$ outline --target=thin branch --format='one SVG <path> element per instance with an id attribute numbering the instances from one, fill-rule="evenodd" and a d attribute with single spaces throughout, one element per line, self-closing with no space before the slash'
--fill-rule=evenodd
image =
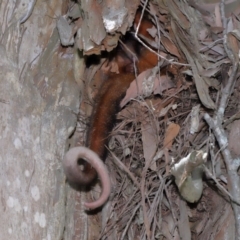
<path id="1" fill-rule="evenodd" d="M 141 189 L 141 187 L 137 180 L 134 176 L 129 170 L 118 158 L 107 146 L 106 147 L 111 154 L 115 163 L 122 171 L 126 172 L 129 177 L 138 188 Z"/>
<path id="2" fill-rule="evenodd" d="M 216 183 L 216 185 L 222 193 L 226 194 L 231 200 L 232 201 L 239 205 L 240 207 L 240 203 L 237 199 L 233 199 L 235 198 L 222 186 L 216 178 L 205 165 L 203 165 L 205 173 Z"/>
<path id="3" fill-rule="evenodd" d="M 225 16 L 225 1 L 221 0 L 220 7 L 222 21 L 223 27 L 223 45 L 226 53 L 228 57 L 231 61 L 233 65 L 231 74 L 229 78 L 225 87 L 223 87 L 220 102 L 218 109 L 214 118 L 212 118 L 205 112 L 204 118 L 208 124 L 211 129 L 212 129 L 221 150 L 225 164 L 227 169 L 227 173 L 229 196 L 232 201 L 232 206 L 235 217 L 235 239 L 240 240 L 240 209 L 238 199 L 240 199 L 240 178 L 238 174 L 239 163 L 239 159 L 234 159 L 232 156 L 230 151 L 228 147 L 228 140 L 227 135 L 223 127 L 223 119 L 225 110 L 227 106 L 227 103 L 232 91 L 235 84 L 237 72 L 238 71 L 239 59 L 234 59 L 234 55 L 231 49 L 228 48 L 227 41 L 227 20 Z M 220 186 L 218 185 L 219 188 L 224 191 Z"/>
<path id="4" fill-rule="evenodd" d="M 173 59 L 170 59 L 170 60 L 161 55 L 151 48 L 141 40 L 138 36 L 139 29 L 141 25 L 142 19 L 147 5 L 148 1 L 146 0 L 144 4 L 140 18 L 138 24 L 136 28 L 135 37 L 140 43 L 150 51 L 152 52 L 162 59 L 166 60 L 168 63 L 177 65 L 182 66 L 190 66 L 190 64 L 186 64 L 177 62 L 174 62 Z"/>

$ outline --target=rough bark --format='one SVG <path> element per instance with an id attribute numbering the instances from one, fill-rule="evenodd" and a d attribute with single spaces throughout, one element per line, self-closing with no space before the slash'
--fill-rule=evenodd
<path id="1" fill-rule="evenodd" d="M 58 0 L 42 1 L 37 1 L 29 18 L 23 24 L 19 23 L 31 10 L 30 1 L 15 1 L 1 0 L 0 5 L 0 102 L 1 107 L 0 116 L 0 177 L 1 200 L 0 211 L 0 238 L 9 240 L 36 239 L 62 239 L 65 225 L 65 203 L 66 199 L 65 180 L 61 164 L 62 158 L 66 149 L 66 140 L 75 127 L 79 103 L 79 89 L 73 77 L 71 60 L 73 54 L 61 51 L 56 28 L 56 16 L 61 15 L 61 4 Z"/>

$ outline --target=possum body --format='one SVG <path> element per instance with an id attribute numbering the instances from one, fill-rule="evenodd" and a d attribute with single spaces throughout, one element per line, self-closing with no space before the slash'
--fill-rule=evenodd
<path id="1" fill-rule="evenodd" d="M 116 115 L 120 109 L 120 101 L 123 99 L 130 84 L 135 78 L 134 68 L 134 64 L 129 55 L 129 52 L 123 50 L 123 46 L 116 51 L 115 59 L 119 67 L 119 74 L 113 73 L 109 73 L 107 79 L 103 83 L 96 97 L 96 101 L 91 118 L 90 127 L 87 139 L 87 148 L 83 148 L 79 147 L 79 153 L 75 147 L 74 154 L 66 154 L 63 164 L 65 172 L 69 181 L 81 185 L 90 185 L 99 174 L 103 190 L 100 197 L 96 202 L 88 203 L 84 205 L 90 209 L 92 209 L 99 207 L 104 204 L 109 195 L 111 190 L 109 177 L 103 177 L 104 173 L 106 175 L 107 171 L 102 161 L 105 161 L 107 151 L 105 146 L 107 146 L 109 134 L 113 127 L 116 120 Z M 156 66 L 158 59 L 156 55 L 147 49 L 142 47 L 133 36 L 129 36 L 129 38 L 125 38 L 124 44 L 137 55 L 138 59 L 136 63 L 136 67 L 139 73 Z M 149 26 L 149 20 L 143 20 L 142 24 L 148 26 Z M 79 161 L 85 160 L 82 165 L 82 168 L 79 167 L 79 162 Z M 100 157 L 101 160 L 100 167 L 96 165 Z M 102 169 L 103 173 L 99 173 L 99 169 Z M 87 157 L 89 156 L 94 158 L 92 159 Z M 97 155 L 98 159 L 96 157 L 93 152 Z"/>

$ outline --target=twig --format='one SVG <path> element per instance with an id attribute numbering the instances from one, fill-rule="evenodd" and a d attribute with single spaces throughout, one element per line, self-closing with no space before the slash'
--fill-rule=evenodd
<path id="1" fill-rule="evenodd" d="M 175 212 L 173 210 L 174 208 L 170 199 L 171 199 L 170 197 L 167 189 L 168 185 L 169 185 L 173 182 L 171 181 L 170 181 L 166 184 L 165 184 L 164 188 L 166 196 L 167 199 L 170 207 L 169 209 L 170 209 L 174 222 L 175 227 L 178 226 L 178 221 L 176 215 L 175 217 Z M 173 230 L 172 234 L 172 236 L 175 228 L 171 229 Z"/>
<path id="2" fill-rule="evenodd" d="M 238 111 L 238 112 L 229 118 L 230 119 L 225 120 L 223 126 L 224 128 L 231 123 L 236 120 L 240 119 L 240 111 Z"/>
<path id="3" fill-rule="evenodd" d="M 208 50 L 215 46 L 217 43 L 223 41 L 223 38 L 219 38 L 221 39 L 218 39 L 208 45 L 205 46 L 199 49 L 199 52 L 205 52 L 203 51 Z"/>
<path id="4" fill-rule="evenodd" d="M 145 200 L 146 197 L 144 196 L 146 195 L 145 192 L 145 185 L 146 175 L 148 167 L 147 165 L 146 165 L 143 170 L 141 182 L 141 193 L 142 199 L 141 197 L 141 202 L 143 213 L 143 218 L 146 232 L 147 238 L 147 239 L 151 239 L 151 235 L 150 224 L 149 225 L 147 210 Z"/>
<path id="5" fill-rule="evenodd" d="M 132 220 L 140 206 L 140 202 L 135 208 L 132 213 L 132 215 L 128 221 L 128 223 L 127 223 L 123 232 L 120 239 L 122 239 L 120 240 L 126 239 L 124 238 L 130 225 L 132 224 Z"/>
<path id="6" fill-rule="evenodd" d="M 136 54 L 124 43 L 120 38 L 119 41 L 121 43 L 121 47 L 122 45 L 126 50 L 127 51 L 130 53 L 134 60 L 134 63 L 137 59 L 138 61 L 138 58 Z"/>
<path id="7" fill-rule="evenodd" d="M 210 133 L 210 136 L 212 136 L 212 144 L 210 148 L 210 152 L 211 156 L 212 167 L 213 175 L 216 176 L 215 169 L 215 163 L 218 156 L 227 146 L 223 146 L 219 149 L 218 150 L 214 155 L 214 151 L 213 151 L 215 147 L 213 145 L 215 140 L 213 135 Z"/>
<path id="8" fill-rule="evenodd" d="M 217 114 L 218 121 L 222 123 L 225 109 L 227 104 L 228 97 L 231 95 L 231 91 L 233 88 L 236 75 L 238 69 L 239 61 L 239 60 L 234 59 L 234 56 L 232 52 L 228 47 L 227 42 L 227 20 L 225 16 L 225 0 L 221 0 L 220 6 L 221 16 L 223 27 L 223 44 L 225 51 L 227 54 L 233 65 L 233 68 L 230 76 L 228 80 L 226 85 L 222 91 L 222 95 L 219 106 Z"/>
<path id="9" fill-rule="evenodd" d="M 138 24 L 136 28 L 135 36 L 138 41 L 145 47 L 150 51 L 152 52 L 162 59 L 163 59 L 170 63 L 171 64 L 173 64 L 181 66 L 190 66 L 190 64 L 186 64 L 177 62 L 174 62 L 173 59 L 170 59 L 170 60 L 161 55 L 151 48 L 141 40 L 138 36 L 139 29 L 141 25 L 142 19 L 147 5 L 148 1 L 146 0 L 144 4 L 140 18 Z"/>
<path id="10" fill-rule="evenodd" d="M 137 91 L 139 94 L 139 87 L 137 79 L 138 74 L 138 70 L 136 65 L 136 61 L 138 61 L 138 58 L 136 54 L 125 44 L 120 40 L 122 39 L 119 39 L 119 41 L 124 48 L 131 54 L 133 62 L 134 71 L 136 84 L 137 86 Z"/>
<path id="11" fill-rule="evenodd" d="M 221 191 L 227 195 L 231 200 L 232 201 L 239 205 L 240 207 L 240 202 L 238 200 L 234 199 L 234 197 L 222 186 L 216 178 L 205 165 L 203 165 L 205 173 L 207 173 L 207 174 L 216 184 L 220 191 Z"/>
<path id="12" fill-rule="evenodd" d="M 106 147 L 111 154 L 115 163 L 121 170 L 125 171 L 130 178 L 133 182 L 139 189 L 141 188 L 137 180 L 129 170 L 118 158 L 107 146 Z"/>
<path id="13" fill-rule="evenodd" d="M 226 165 L 229 190 L 230 195 L 231 195 L 230 199 L 232 200 L 232 206 L 235 217 L 235 239 L 240 240 L 240 209 L 238 201 L 235 200 L 240 198 L 240 179 L 238 175 L 237 171 L 239 167 L 239 159 L 233 159 L 230 151 L 228 147 L 228 142 L 227 135 L 223 128 L 223 120 L 224 114 L 227 104 L 228 99 L 233 89 L 238 68 L 239 63 L 239 59 L 234 59 L 234 55 L 227 45 L 227 20 L 225 16 L 225 1 L 221 0 L 220 7 L 222 21 L 223 27 L 223 43 L 225 51 L 227 54 L 233 65 L 232 71 L 226 85 L 222 90 L 222 95 L 220 100 L 219 107 L 214 118 L 212 118 L 205 112 L 204 118 L 212 130 L 217 140 L 223 156 L 224 161 Z"/>

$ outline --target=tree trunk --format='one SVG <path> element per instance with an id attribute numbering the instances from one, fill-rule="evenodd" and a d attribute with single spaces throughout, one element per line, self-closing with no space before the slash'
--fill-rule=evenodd
<path id="1" fill-rule="evenodd" d="M 71 60 L 72 54 L 61 49 L 56 26 L 56 16 L 61 16 L 61 4 L 58 0 L 42 1 L 15 1 L 1 0 L 0 5 L 0 51 L 1 55 L 0 64 L 0 103 L 1 107 L 0 116 L 1 135 L 0 140 L 0 174 L 1 178 L 0 185 L 1 192 L 0 219 L 0 239 L 16 240 L 35 239 L 63 239 L 63 235 L 65 223 L 65 208 L 66 196 L 65 179 L 62 168 L 61 163 L 66 147 L 66 139 L 74 131 L 79 104 L 79 88 L 74 79 Z M 72 222 L 68 218 L 68 223 Z"/>

